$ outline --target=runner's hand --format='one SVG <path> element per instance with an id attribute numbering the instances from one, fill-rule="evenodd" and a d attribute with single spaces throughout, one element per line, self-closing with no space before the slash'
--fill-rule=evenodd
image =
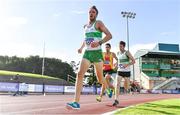
<path id="1" fill-rule="evenodd" d="M 117 70 L 118 69 L 118 65 L 117 61 L 114 65 L 114 69 Z"/>
<path id="2" fill-rule="evenodd" d="M 81 52 L 82 54 L 82 49 L 81 48 L 79 49 L 78 50 L 79 55 Z"/>
<path id="3" fill-rule="evenodd" d="M 130 65 L 128 64 L 123 64 L 123 67 L 126 68 Z"/>
<path id="4" fill-rule="evenodd" d="M 92 48 L 98 47 L 99 46 L 99 42 L 92 42 L 91 45 Z"/>

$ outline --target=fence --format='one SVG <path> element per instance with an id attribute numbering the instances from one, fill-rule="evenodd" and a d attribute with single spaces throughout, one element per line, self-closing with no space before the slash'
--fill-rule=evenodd
<path id="1" fill-rule="evenodd" d="M 75 86 L 65 86 L 49 85 L 44 85 L 44 87 L 42 83 L 42 85 L 38 84 L 33 84 L 17 83 L 12 83 L 4 82 L 0 82 L 0 92 L 18 92 L 16 91 L 31 93 L 60 93 L 64 94 L 65 93 L 74 93 L 75 91 Z M 156 90 L 141 90 L 141 93 L 156 93 L 154 94 L 163 93 L 176 94 L 180 94 L 180 88 L 176 89 L 172 89 Z M 84 94 L 99 94 L 101 90 L 101 88 L 99 87 L 94 87 L 90 86 L 88 87 L 83 87 L 82 92 Z"/>
<path id="2" fill-rule="evenodd" d="M 159 94 L 180 94 L 180 88 L 178 89 L 169 89 L 155 90 L 141 90 L 140 94 L 141 93 L 146 93 Z"/>
<path id="3" fill-rule="evenodd" d="M 75 92 L 75 86 L 65 86 L 49 85 L 44 85 L 44 87 L 42 83 L 42 85 L 37 84 L 33 84 L 17 83 L 12 83 L 4 82 L 0 82 L 0 92 L 14 92 L 21 91 L 31 93 L 31 92 L 34 93 L 43 93 L 43 91 L 46 93 L 73 93 Z M 101 88 L 91 87 L 83 87 L 82 92 L 82 93 L 87 94 L 85 93 L 90 94 L 95 94 L 100 93 Z"/>

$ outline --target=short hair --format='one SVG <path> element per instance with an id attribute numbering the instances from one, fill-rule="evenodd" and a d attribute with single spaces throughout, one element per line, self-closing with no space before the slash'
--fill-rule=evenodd
<path id="1" fill-rule="evenodd" d="M 125 48 L 126 44 L 124 41 L 123 41 L 120 41 L 120 45 L 123 45 Z"/>
<path id="2" fill-rule="evenodd" d="M 98 8 L 97 10 L 96 6 L 92 6 L 91 8 L 95 10 L 97 15 L 98 15 Z"/>
<path id="3" fill-rule="evenodd" d="M 111 44 L 109 43 L 104 44 L 107 45 L 111 48 Z"/>

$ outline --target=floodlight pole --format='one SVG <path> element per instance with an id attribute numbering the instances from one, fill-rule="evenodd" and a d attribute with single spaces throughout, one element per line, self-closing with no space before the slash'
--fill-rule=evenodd
<path id="1" fill-rule="evenodd" d="M 126 29 L 127 33 L 127 42 L 128 52 L 129 50 L 129 25 L 128 21 L 130 21 L 127 19 L 132 18 L 130 19 L 135 19 L 136 13 L 130 12 L 121 12 L 122 16 L 125 18 L 126 18 L 127 23 L 126 26 L 127 31 Z M 135 79 L 134 66 L 133 64 L 133 82 Z"/>

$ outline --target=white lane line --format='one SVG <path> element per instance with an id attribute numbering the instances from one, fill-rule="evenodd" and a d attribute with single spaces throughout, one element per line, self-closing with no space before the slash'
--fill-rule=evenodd
<path id="1" fill-rule="evenodd" d="M 131 105 L 133 106 L 130 106 L 119 109 L 109 112 L 101 114 L 102 115 L 114 115 L 117 111 L 121 111 L 132 107 L 135 107 L 135 105 Z"/>

